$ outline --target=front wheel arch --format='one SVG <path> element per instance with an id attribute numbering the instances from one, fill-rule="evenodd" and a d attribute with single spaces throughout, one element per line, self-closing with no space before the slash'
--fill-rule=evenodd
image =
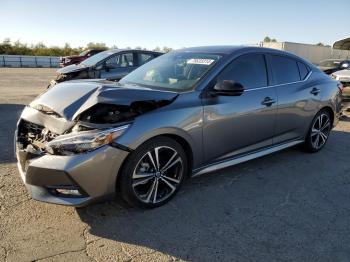
<path id="1" fill-rule="evenodd" d="M 151 208 L 156 207 L 162 205 L 171 199 L 176 193 L 179 189 L 182 183 L 186 178 L 188 167 L 188 158 L 186 154 L 185 148 L 177 141 L 173 138 L 169 137 L 165 135 L 156 136 L 146 141 L 137 147 L 134 151 L 130 153 L 124 161 L 119 170 L 117 178 L 116 186 L 117 194 L 121 196 L 124 200 L 133 206 L 136 206 L 144 208 Z M 172 181 L 177 183 L 178 185 L 177 189 L 172 192 L 169 196 L 159 202 L 147 203 L 144 202 L 137 197 L 137 193 L 130 189 L 130 182 L 135 178 L 130 178 L 131 170 L 134 169 L 135 160 L 139 162 L 144 157 L 139 158 L 140 154 L 144 154 L 149 148 L 153 148 L 155 146 L 164 148 L 168 147 L 170 149 L 176 150 L 181 158 L 182 159 L 181 164 L 183 166 L 181 178 L 179 181 L 180 182 Z M 161 177 L 159 177 L 160 180 L 165 180 Z M 136 164 L 135 168 L 137 168 L 138 164 Z M 168 176 L 167 174 L 164 178 Z M 152 178 L 155 179 L 159 178 Z"/>
<path id="2" fill-rule="evenodd" d="M 172 139 L 179 143 L 181 145 L 185 152 L 188 160 L 187 171 L 187 177 L 191 176 L 193 165 L 193 153 L 192 148 L 189 142 L 184 138 L 180 136 L 173 134 L 167 133 L 165 134 L 161 134 L 150 138 L 145 141 L 141 144 L 135 149 L 132 151 L 136 150 L 144 144 L 149 142 L 150 140 L 163 137 Z M 116 192 L 119 193 L 120 191 L 120 181 L 121 173 L 125 166 L 127 162 L 130 155 L 130 153 L 124 160 L 118 171 L 116 182 L 115 187 L 116 185 Z"/>

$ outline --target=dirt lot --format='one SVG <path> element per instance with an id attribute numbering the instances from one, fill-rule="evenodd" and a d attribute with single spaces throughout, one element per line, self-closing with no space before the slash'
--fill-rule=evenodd
<path id="1" fill-rule="evenodd" d="M 19 177 L 15 163 L 12 138 L 17 119 L 24 105 L 30 102 L 34 96 L 43 91 L 49 80 L 55 74 L 53 69 L 0 69 L 0 261 L 169 261 L 173 260 L 200 261 L 350 261 L 350 163 L 349 159 L 350 137 L 350 118 L 345 117 L 332 133 L 327 145 L 322 152 L 315 154 L 306 154 L 295 148 L 232 167 L 216 173 L 189 180 L 177 196 L 166 206 L 152 210 L 140 210 L 127 207 L 120 199 L 79 209 L 42 203 L 29 199 Z"/>

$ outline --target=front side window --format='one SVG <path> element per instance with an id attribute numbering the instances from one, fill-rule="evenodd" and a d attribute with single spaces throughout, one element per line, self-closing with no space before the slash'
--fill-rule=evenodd
<path id="1" fill-rule="evenodd" d="M 236 59 L 226 68 L 223 71 L 218 77 L 217 81 L 228 80 L 232 80 L 241 84 L 242 84 L 245 89 L 257 88 L 267 86 L 267 76 L 265 60 L 263 54 L 247 54 L 249 55 L 244 55 Z"/>
<path id="2" fill-rule="evenodd" d="M 137 69 L 118 82 L 122 85 L 125 84 L 134 84 L 154 88 L 180 91 L 192 88 L 214 65 L 221 57 L 221 55 L 214 54 L 187 52 L 170 52 L 170 53 L 160 56 L 150 61 Z"/>
<path id="3" fill-rule="evenodd" d="M 121 55 L 120 67 L 133 67 L 134 65 L 134 57 L 133 53 L 125 53 Z"/>
<path id="4" fill-rule="evenodd" d="M 271 55 L 270 58 L 270 63 L 273 76 L 275 85 L 276 84 L 285 84 L 300 81 L 299 69 L 298 68 L 297 61 L 293 59 L 288 57 L 275 55 Z"/>
<path id="5" fill-rule="evenodd" d="M 105 63 L 108 68 L 115 68 L 119 67 L 121 59 L 121 55 L 115 55 L 111 57 L 106 60 Z"/>
<path id="6" fill-rule="evenodd" d="M 106 66 L 109 68 L 117 68 L 130 67 L 134 66 L 134 64 L 133 53 L 122 53 L 124 54 L 120 54 L 113 56 L 106 60 Z"/>

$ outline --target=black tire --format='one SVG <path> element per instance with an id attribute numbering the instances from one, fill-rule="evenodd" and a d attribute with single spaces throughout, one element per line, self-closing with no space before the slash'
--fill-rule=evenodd
<path id="1" fill-rule="evenodd" d="M 332 119 L 328 111 L 326 110 L 320 110 L 316 115 L 313 120 L 311 124 L 304 143 L 303 145 L 303 149 L 308 152 L 313 153 L 320 151 L 325 145 L 328 139 L 332 126 Z"/>
<path id="2" fill-rule="evenodd" d="M 144 208 L 152 208 L 160 206 L 166 203 L 173 198 L 181 186 L 186 176 L 188 164 L 186 154 L 181 145 L 173 139 L 166 137 L 156 137 L 144 143 L 129 155 L 120 173 L 119 188 L 122 197 L 129 205 Z M 158 155 L 158 162 L 156 155 Z M 153 160 L 152 163 L 151 156 Z"/>

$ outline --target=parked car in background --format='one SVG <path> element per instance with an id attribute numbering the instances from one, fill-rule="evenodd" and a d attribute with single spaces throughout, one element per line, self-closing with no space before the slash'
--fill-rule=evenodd
<path id="1" fill-rule="evenodd" d="M 54 85 L 57 83 L 69 80 L 80 79 L 98 79 L 98 78 L 117 81 L 138 67 L 155 58 L 163 54 L 159 52 L 130 49 L 114 49 L 101 52 L 91 57 L 76 65 L 72 65 L 62 68 L 57 71 L 58 75 L 54 80 L 52 80 L 49 87 Z"/>
<path id="2" fill-rule="evenodd" d="M 94 55 L 103 51 L 105 51 L 105 49 L 90 49 L 84 51 L 78 55 L 74 55 L 70 56 L 62 57 L 59 58 L 60 62 L 60 67 L 63 67 L 74 64 L 78 64 L 88 58 Z"/>
<path id="3" fill-rule="evenodd" d="M 334 59 L 329 59 L 321 61 L 318 65 L 318 68 L 323 71 L 327 74 L 329 75 L 333 73 L 334 72 L 345 69 L 350 69 L 350 60 Z"/>
<path id="4" fill-rule="evenodd" d="M 332 78 L 341 82 L 343 86 L 342 94 L 342 98 L 343 102 L 342 102 L 344 110 L 349 110 L 350 108 L 350 69 L 348 70 L 343 70 L 335 72 L 331 75 Z"/>
<path id="5" fill-rule="evenodd" d="M 317 152 L 325 146 L 331 130 L 338 122 L 340 114 L 340 97 L 339 82 L 330 78 L 313 65 L 299 57 L 282 51 L 253 47 L 215 46 L 191 48 L 170 52 L 145 64 L 129 74 L 118 82 L 104 81 L 72 81 L 60 83 L 43 93 L 25 108 L 19 120 L 15 137 L 19 172 L 32 198 L 51 203 L 80 206 L 111 197 L 118 191 L 127 202 L 135 206 L 150 208 L 159 206 L 170 200 L 180 188 L 186 176 L 195 176 L 269 154 L 299 144 L 310 152 Z M 136 59 L 141 53 L 128 50 L 118 55 L 128 54 Z M 119 57 L 127 66 L 131 60 Z"/>

